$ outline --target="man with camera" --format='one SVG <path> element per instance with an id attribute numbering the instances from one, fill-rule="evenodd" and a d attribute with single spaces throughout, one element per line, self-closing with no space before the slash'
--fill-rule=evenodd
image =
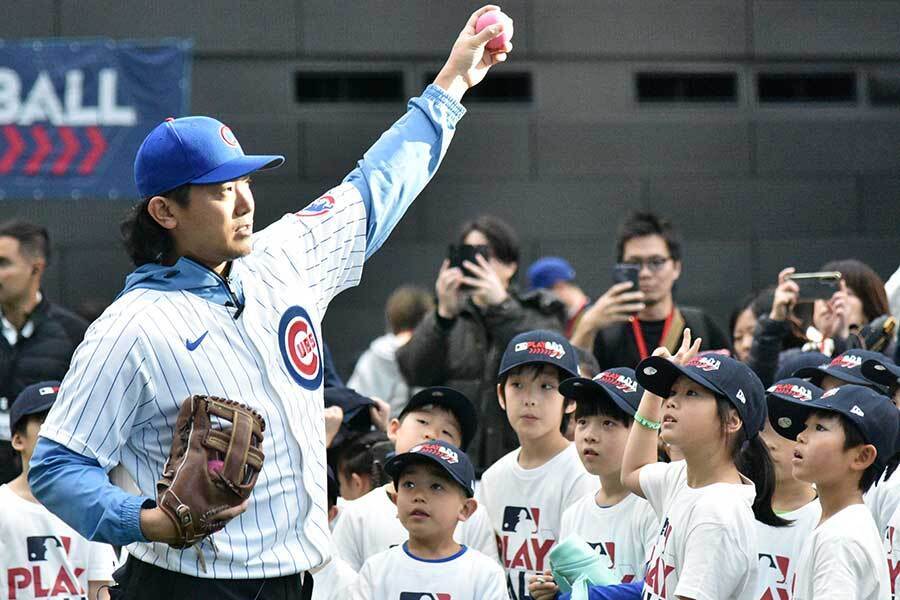
<path id="1" fill-rule="evenodd" d="M 463 226 L 458 246 L 451 247 L 450 255 L 442 264 L 435 285 L 437 306 L 418 326 L 409 342 L 397 351 L 397 359 L 401 372 L 411 386 L 445 385 L 461 391 L 479 407 L 482 424 L 468 452 L 477 466 L 486 467 L 517 446 L 516 438 L 496 400 L 496 375 L 503 350 L 515 334 L 535 329 L 563 330 L 565 315 L 565 306 L 549 292 L 541 289 L 521 295 L 511 284 L 518 268 L 519 249 L 515 234 L 509 225 L 495 217 L 483 216 Z"/>
<path id="2" fill-rule="evenodd" d="M 673 227 L 668 221 L 650 213 L 635 213 L 621 226 L 617 246 L 618 264 L 614 270 L 614 279 L 619 280 L 584 313 L 571 337 L 573 345 L 594 353 L 601 370 L 616 367 L 634 367 L 658 346 L 666 346 L 672 353 L 677 349 L 684 329 L 690 327 L 693 337 L 703 339 L 703 350 L 730 349 L 727 337 L 707 314 L 696 308 L 676 306 L 673 296 L 673 288 L 681 273 L 681 244 Z"/>

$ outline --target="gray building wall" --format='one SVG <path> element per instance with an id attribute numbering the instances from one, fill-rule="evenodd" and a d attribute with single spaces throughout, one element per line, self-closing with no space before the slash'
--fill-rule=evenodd
<path id="1" fill-rule="evenodd" d="M 706 307 L 722 322 L 741 296 L 773 282 L 782 265 L 814 270 L 827 259 L 855 256 L 869 263 L 885 278 L 897 267 L 900 247 L 900 106 L 873 106 L 866 89 L 869 77 L 900 74 L 900 1 L 642 0 L 507 0 L 502 7 L 516 20 L 515 51 L 502 70 L 531 72 L 534 101 L 523 105 L 471 105 L 442 168 L 382 250 L 369 262 L 361 286 L 338 297 L 331 305 L 324 331 L 345 377 L 367 342 L 383 330 L 382 304 L 393 287 L 411 281 L 430 288 L 446 246 L 462 221 L 487 211 L 512 221 L 523 238 L 523 266 L 544 253 L 569 257 L 589 293 L 598 294 L 608 286 L 616 225 L 630 209 L 650 209 L 675 219 L 685 236 L 685 267 L 678 294 L 681 301 Z M 152 3 L 72 0 L 4 1 L 0 37 L 107 36 L 116 38 L 191 37 L 196 40 L 191 103 L 193 113 L 214 115 L 232 126 L 247 152 L 285 153 L 286 166 L 256 179 L 257 225 L 264 226 L 286 211 L 299 208 L 339 181 L 369 144 L 405 109 L 402 104 L 300 105 L 294 99 L 293 76 L 298 70 L 401 70 L 407 95 L 418 94 L 425 74 L 437 70 L 474 3 L 443 0 L 310 1 L 156 0 Z M 117 225 L 127 203 L 98 200 L 55 202 L 5 198 L 0 203 L 1 216 L 30 218 L 50 226 L 57 254 L 45 285 L 50 297 L 72 306 L 111 301 L 130 267 L 117 242 Z M 836 70 L 856 73 L 860 99 L 844 105 L 763 106 L 756 101 L 755 76 L 770 70 Z M 737 73 L 738 101 L 730 105 L 682 106 L 638 104 L 633 75 L 641 71 L 724 71 Z"/>

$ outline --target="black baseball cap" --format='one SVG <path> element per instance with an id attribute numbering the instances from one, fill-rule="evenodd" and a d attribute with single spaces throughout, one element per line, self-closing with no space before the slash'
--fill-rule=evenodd
<path id="1" fill-rule="evenodd" d="M 867 380 L 875 384 L 885 386 L 892 392 L 896 390 L 900 387 L 900 366 L 897 365 L 887 357 L 882 356 L 878 358 L 866 360 L 861 367 L 861 373 Z"/>
<path id="2" fill-rule="evenodd" d="M 369 407 L 375 406 L 375 402 L 370 398 L 360 394 L 351 388 L 343 387 L 329 387 L 324 389 L 324 407 L 339 406 L 343 412 L 342 424 L 332 443 L 332 447 L 336 447 L 355 433 L 364 433 L 371 430 L 372 424 Z"/>
<path id="3" fill-rule="evenodd" d="M 19 394 L 11 407 L 9 415 L 10 423 L 10 432 L 14 431 L 21 420 L 29 415 L 41 413 L 49 410 L 55 401 L 60 387 L 60 382 L 55 380 L 47 380 L 27 386 Z"/>
<path id="4" fill-rule="evenodd" d="M 876 464 L 883 464 L 896 453 L 900 431 L 900 413 L 888 398 L 869 387 L 850 384 L 826 391 L 819 397 L 808 401 L 804 401 L 787 398 L 773 407 L 776 412 L 772 415 L 775 423 L 784 415 L 792 419 L 799 418 L 805 423 L 806 418 L 814 411 L 823 411 L 841 414 L 859 429 L 866 443 L 875 446 L 877 453 Z M 796 434 L 792 436 L 785 436 L 796 440 Z"/>
<path id="5" fill-rule="evenodd" d="M 431 463 L 436 464 L 446 471 L 450 477 L 462 487 L 469 498 L 474 497 L 475 479 L 475 473 L 474 468 L 468 456 L 462 450 L 450 443 L 440 440 L 435 440 L 416 445 L 407 452 L 393 457 L 385 465 L 385 471 L 393 480 L 396 486 L 400 477 L 405 469 L 410 465 L 419 462 Z"/>
<path id="6" fill-rule="evenodd" d="M 784 357 L 780 362 L 774 376 L 773 381 L 779 381 L 789 378 L 794 377 L 797 371 L 809 367 L 817 367 L 827 363 L 831 360 L 827 355 L 816 351 L 807 351 L 805 352 L 797 350 L 784 352 Z"/>
<path id="7" fill-rule="evenodd" d="M 462 447 L 467 448 L 474 437 L 478 426 L 478 412 L 467 396 L 457 390 L 447 387 L 436 386 L 424 388 L 412 396 L 399 415 L 400 421 L 411 411 L 430 405 L 438 406 L 446 409 L 455 415 L 461 426 Z"/>
<path id="8" fill-rule="evenodd" d="M 769 418 L 772 426 L 779 435 L 789 439 L 794 439 L 805 427 L 806 411 L 796 405 L 797 402 L 807 403 L 819 399 L 824 392 L 821 388 L 801 378 L 789 378 L 778 381 L 766 390 L 767 405 Z"/>
<path id="9" fill-rule="evenodd" d="M 502 357 L 498 374 L 498 379 L 514 368 L 527 364 L 542 363 L 556 366 L 571 377 L 578 377 L 578 355 L 571 343 L 560 333 L 547 330 L 534 330 L 516 335 L 508 344 Z"/>
<path id="10" fill-rule="evenodd" d="M 577 403 L 586 402 L 605 402 L 610 401 L 627 414 L 633 417 L 638 409 L 644 390 L 638 383 L 633 369 L 622 367 L 607 370 L 599 374 L 592 379 L 581 377 L 567 379 L 560 383 L 559 392 L 566 398 L 574 399 Z"/>
<path id="11" fill-rule="evenodd" d="M 754 372 L 745 364 L 728 356 L 709 354 L 695 357 L 683 366 L 677 364 L 663 357 L 652 356 L 640 362 L 636 370 L 637 380 L 650 392 L 664 398 L 668 396 L 672 386 L 678 378 L 684 376 L 701 386 L 728 399 L 735 408 L 743 421 L 743 429 L 747 439 L 753 439 L 764 427 L 766 416 L 765 388 Z"/>
<path id="12" fill-rule="evenodd" d="M 800 368 L 792 375 L 796 377 L 806 378 L 816 385 L 821 385 L 826 374 L 846 383 L 872 387 L 881 393 L 887 395 L 888 391 L 884 386 L 872 382 L 864 377 L 861 370 L 862 363 L 868 360 L 880 360 L 885 358 L 883 354 L 878 352 L 856 349 L 851 349 L 835 357 L 828 363 L 813 367 Z"/>

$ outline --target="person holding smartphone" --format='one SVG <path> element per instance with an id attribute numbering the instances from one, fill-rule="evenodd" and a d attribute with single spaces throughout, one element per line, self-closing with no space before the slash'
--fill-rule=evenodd
<path id="1" fill-rule="evenodd" d="M 673 290 L 682 268 L 680 238 L 670 222 L 651 213 L 635 213 L 622 224 L 617 244 L 618 262 L 613 272 L 614 285 L 586 310 L 571 337 L 572 344 L 594 354 L 601 370 L 617 367 L 633 368 L 659 346 L 667 347 L 671 352 L 678 348 L 684 328 L 689 328 L 704 341 L 702 350 L 730 349 L 729 339 L 707 314 L 700 309 L 675 305 Z"/>
<path id="2" fill-rule="evenodd" d="M 435 284 L 436 308 L 423 319 L 406 345 L 398 349 L 396 356 L 400 370 L 410 386 L 447 386 L 458 390 L 474 401 L 479 409 L 481 423 L 476 437 L 468 451 L 477 467 L 487 467 L 517 446 L 516 438 L 496 400 L 496 375 L 503 350 L 515 334 L 537 329 L 563 330 L 566 315 L 565 306 L 548 291 L 542 289 L 521 294 L 513 284 L 519 263 L 519 246 L 514 230 L 506 223 L 492 216 L 482 216 L 463 225 L 455 247 L 442 264 Z"/>

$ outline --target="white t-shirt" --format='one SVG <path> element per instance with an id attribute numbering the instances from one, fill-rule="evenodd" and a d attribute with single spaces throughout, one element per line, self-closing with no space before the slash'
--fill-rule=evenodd
<path id="1" fill-rule="evenodd" d="M 542 465 L 532 469 L 523 469 L 518 462 L 520 449 L 514 450 L 500 459 L 483 474 L 480 487 L 476 491 L 476 497 L 487 509 L 491 524 L 498 539 L 501 561 L 506 570 L 514 598 L 522 599 L 531 598 L 527 591 L 529 577 L 550 568 L 547 555 L 560 537 L 560 526 L 563 512 L 582 496 L 598 489 L 600 480 L 586 471 L 579 458 L 574 444 L 570 444 L 567 448 Z"/>
<path id="2" fill-rule="evenodd" d="M 591 492 L 580 499 L 564 511 L 560 528 L 560 541 L 576 533 L 598 552 L 615 580 L 625 583 L 642 578 L 647 554 L 659 532 L 659 520 L 649 503 L 635 494 L 630 494 L 615 505 L 600 507 L 595 500 L 596 492 Z"/>
<path id="3" fill-rule="evenodd" d="M 863 504 L 855 504 L 843 509 L 814 529 L 803 548 L 796 569 L 793 600 L 891 600 L 890 587 L 887 563 L 879 534 L 871 514 Z"/>
<path id="4" fill-rule="evenodd" d="M 671 463 L 655 463 L 644 466 L 640 471 L 640 486 L 662 524 L 649 558 L 642 600 L 675 599 L 678 595 L 699 600 L 755 600 L 758 577 L 758 566 L 756 531 L 752 504 L 755 497 L 755 486 L 744 478 L 745 484 L 716 483 L 698 488 L 688 487 L 686 464 L 683 460 Z"/>
<path id="5" fill-rule="evenodd" d="M 509 600 L 503 571 L 497 562 L 475 550 L 463 546 L 457 554 L 449 558 L 438 560 L 419 559 L 410 554 L 405 543 L 374 555 L 366 561 L 352 590 L 352 600 Z"/>
<path id="6" fill-rule="evenodd" d="M 756 521 L 759 567 L 759 585 L 757 597 L 760 600 L 789 600 L 796 568 L 802 548 L 821 518 L 821 504 L 817 498 L 810 502 L 795 510 L 779 516 L 794 523 L 788 527 L 774 527 Z"/>
<path id="7" fill-rule="evenodd" d="M 887 557 L 887 564 L 892 596 L 892 598 L 898 598 L 898 589 L 900 582 L 900 507 L 894 513 L 883 532 L 882 538 L 884 547 Z"/>
<path id="8" fill-rule="evenodd" d="M 313 588 L 311 600 L 346 600 L 350 587 L 355 584 L 358 574 L 353 568 L 337 555 L 333 555 L 331 560 L 323 567 L 313 574 Z"/>
<path id="9" fill-rule="evenodd" d="M 879 532 L 883 533 L 889 521 L 900 504 L 900 472 L 895 472 L 886 482 L 883 475 L 880 481 L 866 492 L 863 497 L 865 505 L 870 509 Z"/>
<path id="10" fill-rule="evenodd" d="M 8 485 L 1 485 L 0 490 L 0 598 L 13 598 L 17 600 L 54 599 L 67 600 L 87 595 L 89 581 L 112 581 L 112 574 L 116 567 L 116 558 L 112 546 L 88 541 L 40 504 L 26 500 L 12 491 Z"/>
<path id="11" fill-rule="evenodd" d="M 333 532 L 333 538 L 338 555 L 342 558 L 355 570 L 360 570 L 367 559 L 388 549 L 401 544 L 409 538 L 408 533 L 398 518 L 396 505 L 390 499 L 384 487 L 378 487 L 360 498 L 344 503 L 341 510 L 341 516 Z M 457 525 L 454 537 L 458 543 L 475 549 L 498 562 L 497 547 L 486 509 L 479 506 L 469 519 Z"/>

